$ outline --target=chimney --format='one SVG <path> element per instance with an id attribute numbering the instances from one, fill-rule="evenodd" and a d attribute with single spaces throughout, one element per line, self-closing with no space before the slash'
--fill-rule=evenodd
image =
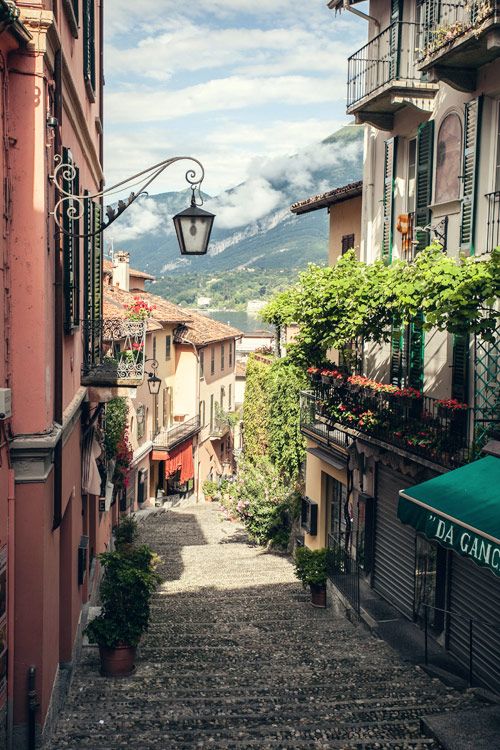
<path id="1" fill-rule="evenodd" d="M 125 291 L 129 291 L 129 252 L 117 251 L 114 255 L 113 280 L 113 285 L 116 286 Z"/>

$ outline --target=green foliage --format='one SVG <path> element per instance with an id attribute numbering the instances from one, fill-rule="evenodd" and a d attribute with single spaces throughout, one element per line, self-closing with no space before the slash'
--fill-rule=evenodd
<path id="1" fill-rule="evenodd" d="M 109 460 L 115 458 L 118 452 L 118 445 L 122 440 L 127 426 L 128 406 L 125 398 L 119 397 L 113 399 L 106 405 L 105 420 L 105 434 L 104 439 L 106 456 Z"/>
<path id="2" fill-rule="evenodd" d="M 300 364 L 323 364 L 328 348 L 342 349 L 359 336 L 368 341 L 382 342 L 388 338 L 392 322 L 406 323 L 411 321 L 420 310 L 424 313 L 424 328 L 428 330 L 434 327 L 454 333 L 480 334 L 489 341 L 497 326 L 498 312 L 494 306 L 500 294 L 500 253 L 497 248 L 488 259 L 453 258 L 443 253 L 439 245 L 432 245 L 419 253 L 412 262 L 395 261 L 390 267 L 379 261 L 369 265 L 355 259 L 354 251 L 349 251 L 332 267 L 311 266 L 300 275 L 298 283 L 272 300 L 264 311 L 265 317 L 273 322 L 293 320 L 301 326 L 295 344 L 289 347 L 290 355 Z"/>
<path id="3" fill-rule="evenodd" d="M 114 529 L 115 544 L 116 550 L 121 550 L 124 546 L 131 545 L 137 542 L 139 535 L 137 521 L 131 516 L 125 516 Z"/>
<path id="4" fill-rule="evenodd" d="M 154 552 L 146 545 L 127 547 L 122 545 L 120 550 L 104 553 L 99 556 L 104 572 L 100 587 L 100 596 L 102 607 L 101 614 L 90 622 L 85 630 L 90 642 L 111 648 L 121 645 L 136 646 L 148 627 L 150 616 L 150 598 L 161 580 L 155 569 L 158 559 Z"/>
<path id="5" fill-rule="evenodd" d="M 202 484 L 202 490 L 205 496 L 213 498 L 219 494 L 219 487 L 217 482 L 207 479 Z"/>
<path id="6" fill-rule="evenodd" d="M 269 455 L 271 460 L 280 472 L 294 482 L 298 480 L 303 462 L 305 458 L 305 440 L 300 431 L 300 391 L 306 389 L 308 385 L 308 381 L 303 369 L 287 359 L 281 359 L 275 361 L 269 370 L 269 386 L 268 390 L 270 399 L 268 423 L 268 435 Z"/>
<path id="7" fill-rule="evenodd" d="M 269 412 L 270 408 L 269 385 L 269 365 L 263 363 L 250 356 L 248 361 L 246 375 L 245 396 L 243 408 L 243 426 L 245 438 L 245 455 L 256 457 L 266 455 L 268 450 L 269 434 Z"/>
<path id="8" fill-rule="evenodd" d="M 238 478 L 228 488 L 233 507 L 245 525 L 251 539 L 261 544 L 273 543 L 277 546 L 286 547 L 296 506 L 296 494 L 283 479 L 279 471 L 266 456 L 259 456 L 251 460 L 240 460 L 238 468 Z"/>
<path id="9" fill-rule="evenodd" d="M 327 578 L 327 568 L 328 550 L 325 548 L 314 550 L 304 546 L 296 548 L 294 559 L 294 567 L 296 576 L 302 583 L 305 588 L 308 585 L 325 585 Z"/>

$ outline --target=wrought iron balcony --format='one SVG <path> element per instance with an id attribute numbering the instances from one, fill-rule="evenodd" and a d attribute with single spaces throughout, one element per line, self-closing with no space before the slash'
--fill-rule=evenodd
<path id="1" fill-rule="evenodd" d="M 82 321 L 83 349 L 83 358 L 81 378 L 82 385 L 116 387 L 134 387 L 141 385 L 144 379 L 144 353 L 146 330 L 147 325 L 146 321 L 137 321 L 118 319 L 96 319 Z"/>
<path id="2" fill-rule="evenodd" d="M 170 450 L 196 434 L 201 430 L 199 415 L 180 423 L 169 429 L 163 428 L 153 436 L 153 447 L 160 449 Z"/>
<path id="3" fill-rule="evenodd" d="M 302 392 L 301 397 L 301 431 L 307 435 L 315 435 L 338 445 L 346 445 L 356 437 L 371 438 L 381 443 L 396 447 L 407 453 L 415 455 L 437 464 L 450 468 L 462 465 L 472 459 L 472 440 L 473 408 L 454 408 L 428 396 L 411 397 L 350 385 L 345 379 L 338 388 L 318 386 L 315 391 Z"/>
<path id="4" fill-rule="evenodd" d="M 216 439 L 220 439 L 226 435 L 231 429 L 231 424 L 229 420 L 222 417 L 214 420 L 213 424 L 210 429 L 210 437 Z"/>
<path id="5" fill-rule="evenodd" d="M 427 110 L 437 90 L 437 86 L 428 82 L 425 78 L 415 67 L 418 56 L 418 25 L 413 23 L 395 22 L 371 40 L 348 59 L 348 81 L 347 112 L 355 116 L 358 123 L 368 122 L 376 127 L 388 130 L 392 130 L 394 113 L 408 104 Z"/>
<path id="6" fill-rule="evenodd" d="M 500 191 L 496 191 L 490 193 L 485 196 L 488 203 L 487 226 L 487 235 L 486 246 L 484 249 L 485 252 L 490 252 L 496 247 L 500 246 Z"/>
<path id="7" fill-rule="evenodd" d="M 499 56 L 498 36 L 500 29 L 500 0 L 468 0 L 468 2 L 442 2 L 442 0 L 424 0 L 420 12 L 421 23 L 420 32 L 420 59 L 418 65 L 419 70 L 428 73 L 430 80 L 437 81 L 441 80 L 462 91 L 474 91 L 477 87 L 477 69 Z"/>

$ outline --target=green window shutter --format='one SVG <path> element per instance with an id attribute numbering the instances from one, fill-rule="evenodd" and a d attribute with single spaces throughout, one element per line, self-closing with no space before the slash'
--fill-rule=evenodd
<path id="1" fill-rule="evenodd" d="M 468 381 L 469 359 L 469 337 L 465 334 L 457 335 L 456 334 L 453 339 L 452 380 L 451 397 L 462 402 L 468 402 Z"/>
<path id="2" fill-rule="evenodd" d="M 434 121 L 431 120 L 420 125 L 418 130 L 417 141 L 416 170 L 415 222 L 415 227 L 424 227 L 429 225 L 431 221 L 431 212 L 430 207 L 432 192 L 433 158 L 434 138 Z M 430 244 L 430 231 L 420 229 L 415 232 L 417 244 L 416 252 L 420 251 Z"/>
<path id="3" fill-rule="evenodd" d="M 424 369 L 424 344 L 425 334 L 423 328 L 423 316 L 420 312 L 414 321 L 409 325 L 409 343 L 408 366 L 408 377 L 407 379 L 408 385 L 420 391 L 423 391 Z"/>
<path id="4" fill-rule="evenodd" d="M 83 63 L 84 67 L 83 72 L 88 94 L 93 102 L 96 89 L 95 41 L 95 0 L 83 0 L 83 25 L 84 29 L 83 40 Z"/>
<path id="5" fill-rule="evenodd" d="M 81 239 L 79 235 L 81 234 L 81 220 L 79 216 L 73 220 L 73 235 L 74 233 L 73 246 L 74 255 L 73 260 L 73 284 L 72 288 L 73 304 L 73 318 L 72 323 L 73 327 L 78 327 L 80 323 L 80 260 L 81 262 L 80 247 Z M 80 177 L 79 168 L 75 166 L 75 177 L 73 183 L 74 194 L 80 195 Z M 76 209 L 79 209 L 78 204 Z"/>
<path id="6" fill-rule="evenodd" d="M 78 323 L 78 307 L 76 290 L 78 285 L 79 261 L 79 255 L 78 251 L 79 241 L 74 235 L 79 233 L 79 221 L 71 218 L 69 212 L 70 208 L 78 208 L 69 200 L 63 203 L 63 218 L 62 222 L 63 230 L 63 280 L 64 302 L 64 327 L 65 333 L 71 333 L 73 329 Z M 63 163 L 68 164 L 69 168 L 65 173 L 63 180 L 63 190 L 72 194 L 77 194 L 79 189 L 78 180 L 78 171 L 74 164 L 70 148 L 63 147 Z M 72 170 L 75 176 L 71 177 Z"/>
<path id="7" fill-rule="evenodd" d="M 402 359 L 404 344 L 403 340 L 404 334 L 402 327 L 393 325 L 391 333 L 391 345 L 390 368 L 390 381 L 392 385 L 401 386 L 402 376 Z"/>
<path id="8" fill-rule="evenodd" d="M 384 142 L 384 176 L 383 201 L 383 220 L 382 243 L 382 250 L 381 255 L 384 262 L 388 264 L 392 262 L 393 222 L 394 196 L 394 177 L 396 157 L 396 139 L 392 138 Z"/>
<path id="9" fill-rule="evenodd" d="M 479 161 L 479 139 L 482 104 L 482 96 L 465 104 L 464 131 L 462 182 L 462 202 L 460 232 L 460 248 L 472 256 L 474 253 L 474 236 L 475 204 L 477 188 L 477 181 L 476 177 Z"/>
<path id="10" fill-rule="evenodd" d="M 93 319 L 98 320 L 102 318 L 102 233 L 96 231 L 101 228 L 102 218 L 102 207 L 98 202 L 93 202 L 93 231 L 97 233 L 91 238 L 93 258 L 92 300 L 93 310 Z"/>
<path id="11" fill-rule="evenodd" d="M 83 239 L 84 245 L 84 278 L 83 301 L 83 319 L 89 322 L 92 318 L 93 290 L 93 273 L 94 269 L 93 246 L 93 239 L 92 235 L 93 227 L 92 204 L 88 197 L 89 193 L 86 190 L 84 194 L 86 198 L 84 210 L 84 232 L 87 236 Z"/>

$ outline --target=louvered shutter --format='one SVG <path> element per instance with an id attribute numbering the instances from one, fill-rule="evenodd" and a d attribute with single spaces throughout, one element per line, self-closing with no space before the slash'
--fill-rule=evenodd
<path id="1" fill-rule="evenodd" d="M 92 327 L 92 346 L 94 361 L 99 361 L 101 350 L 101 330 L 100 322 L 102 318 L 102 234 L 99 230 L 102 222 L 102 207 L 98 202 L 92 202 L 92 220 L 94 236 L 90 239 L 92 247 L 92 264 L 93 268 L 92 275 L 92 319 L 95 323 Z"/>
<path id="2" fill-rule="evenodd" d="M 423 316 L 420 312 L 414 321 L 409 325 L 409 342 L 408 365 L 408 377 L 407 379 L 408 385 L 420 391 L 423 391 L 424 367 L 424 343 Z"/>
<path id="3" fill-rule="evenodd" d="M 95 43 L 95 0 L 83 0 L 83 24 L 84 28 L 83 43 L 83 72 L 88 94 L 93 102 L 96 89 Z"/>
<path id="4" fill-rule="evenodd" d="M 469 354 L 469 337 L 463 334 L 459 335 L 454 336 L 453 342 L 452 379 L 451 397 L 462 402 L 468 402 L 468 376 Z"/>
<path id="5" fill-rule="evenodd" d="M 395 326 L 393 325 L 391 333 L 391 345 L 390 368 L 390 381 L 392 385 L 401 386 L 402 374 L 402 357 L 404 345 L 403 338 L 403 331 L 401 326 Z"/>
<path id="6" fill-rule="evenodd" d="M 73 306 L 73 313 L 72 328 L 78 327 L 80 322 L 80 285 L 81 277 L 80 272 L 81 256 L 80 252 L 81 236 L 81 220 L 79 216 L 73 220 L 73 284 L 72 288 Z M 80 183 L 79 168 L 75 166 L 75 177 L 73 183 L 74 194 L 79 196 L 80 190 Z M 80 210 L 80 206 L 76 205 L 77 210 Z"/>
<path id="7" fill-rule="evenodd" d="M 476 177 L 479 161 L 479 138 L 482 103 L 482 96 L 465 104 L 463 158 L 462 181 L 462 203 L 460 233 L 460 249 L 472 255 L 474 254 L 474 229 L 476 186 L 477 182 Z"/>
<path id="8" fill-rule="evenodd" d="M 394 174 L 396 155 L 396 139 L 392 138 L 384 142 L 384 177 L 383 200 L 383 227 L 381 256 L 383 261 L 388 264 L 392 261 L 393 221 L 394 193 Z"/>
<path id="9" fill-rule="evenodd" d="M 78 284 L 78 267 L 79 257 L 78 248 L 79 238 L 74 235 L 79 233 L 79 221 L 71 218 L 70 209 L 78 209 L 72 200 L 66 200 L 62 207 L 63 215 L 62 219 L 63 235 L 63 275 L 64 297 L 64 329 L 66 333 L 71 333 L 74 327 L 78 322 L 78 304 L 76 298 L 76 291 Z M 68 169 L 64 170 L 64 176 L 62 182 L 62 186 L 65 192 L 71 194 L 77 194 L 79 189 L 78 180 L 78 171 L 74 165 L 70 148 L 63 147 L 63 163 L 68 165 Z"/>
<path id="10" fill-rule="evenodd" d="M 84 239 L 84 279 L 83 302 L 83 316 L 84 320 L 88 321 L 92 320 L 93 302 L 93 282 L 94 268 L 93 245 L 93 239 L 92 235 L 93 229 L 92 202 L 88 199 L 85 201 L 84 216 L 84 232 L 86 236 Z M 85 191 L 85 198 L 89 195 L 88 191 Z"/>
<path id="11" fill-rule="evenodd" d="M 432 191 L 433 158 L 434 136 L 434 120 L 419 125 L 417 140 L 416 171 L 415 221 L 415 226 L 422 228 L 430 225 L 431 219 L 431 212 L 430 207 Z M 416 253 L 430 244 L 430 230 L 415 229 L 415 238 L 417 242 Z"/>

